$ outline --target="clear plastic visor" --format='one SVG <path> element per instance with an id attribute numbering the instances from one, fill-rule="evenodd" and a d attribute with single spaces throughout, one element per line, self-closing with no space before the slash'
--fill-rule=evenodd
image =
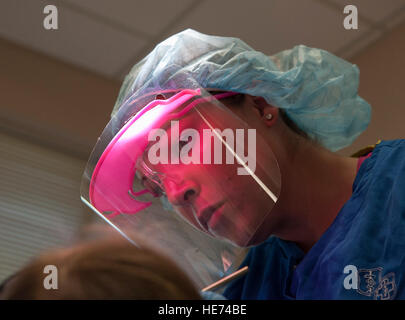
<path id="1" fill-rule="evenodd" d="M 236 93 L 221 93 L 212 95 L 202 89 L 173 92 L 160 92 L 149 101 L 144 99 L 140 105 L 131 101 L 131 107 L 124 108 L 110 122 L 99 139 L 87 165 L 82 184 L 82 198 L 90 207 L 123 232 L 129 228 L 143 233 L 152 226 L 156 226 L 169 219 L 175 220 L 169 228 L 160 228 L 157 234 L 148 233 L 148 237 L 160 238 L 163 242 L 169 239 L 179 239 L 180 234 L 187 235 L 185 242 L 193 243 L 202 250 L 199 255 L 219 257 L 221 271 L 215 274 L 223 275 L 235 267 L 237 248 L 251 245 L 256 233 L 269 216 L 280 194 L 281 184 L 280 172 L 276 159 L 269 146 L 256 130 L 235 115 L 231 109 L 220 103 Z M 123 226 L 113 223 L 126 220 Z M 166 233 L 175 226 L 173 233 Z M 184 221 L 192 228 L 185 226 Z"/>

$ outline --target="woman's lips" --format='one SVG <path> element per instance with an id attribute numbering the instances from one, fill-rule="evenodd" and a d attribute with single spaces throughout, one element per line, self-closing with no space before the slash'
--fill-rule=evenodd
<path id="1" fill-rule="evenodd" d="M 217 220 L 217 217 L 220 212 L 219 208 L 220 209 L 223 206 L 224 202 L 223 201 L 208 207 L 202 210 L 198 213 L 198 219 L 201 225 L 204 230 L 210 233 L 208 223 L 212 220 Z"/>

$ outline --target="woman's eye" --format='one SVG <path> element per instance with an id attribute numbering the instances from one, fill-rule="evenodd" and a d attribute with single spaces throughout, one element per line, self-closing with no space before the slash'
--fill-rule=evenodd
<path id="1" fill-rule="evenodd" d="M 142 186 L 146 187 L 145 184 L 148 179 L 144 176 L 142 177 L 141 178 L 141 182 Z"/>
<path id="2" fill-rule="evenodd" d="M 145 177 L 142 177 L 141 182 L 144 187 L 156 197 L 160 197 L 163 193 L 161 189 L 158 184 L 155 183 L 149 179 Z"/>
<path id="3" fill-rule="evenodd" d="M 179 142 L 179 147 L 180 149 L 189 143 L 189 141 L 185 141 L 181 140 Z"/>

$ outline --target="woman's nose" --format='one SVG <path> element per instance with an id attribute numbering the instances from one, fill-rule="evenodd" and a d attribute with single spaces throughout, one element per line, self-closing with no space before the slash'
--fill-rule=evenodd
<path id="1" fill-rule="evenodd" d="M 168 179 L 164 184 L 165 189 L 168 201 L 174 205 L 183 205 L 192 203 L 196 197 L 198 197 L 200 190 L 199 186 L 195 182 L 191 180 L 186 180 L 179 184 L 175 182 Z"/>

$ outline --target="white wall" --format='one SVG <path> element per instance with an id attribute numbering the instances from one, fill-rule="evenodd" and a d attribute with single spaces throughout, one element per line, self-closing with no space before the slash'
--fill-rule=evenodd
<path id="1" fill-rule="evenodd" d="M 347 155 L 364 146 L 375 143 L 379 139 L 388 139 L 405 138 L 405 61 L 404 57 L 405 49 L 405 23 L 394 29 L 383 38 L 367 48 L 351 60 L 351 62 L 357 64 L 360 69 L 360 95 L 370 103 L 372 107 L 372 120 L 367 130 L 349 147 L 340 152 Z"/>
<path id="2" fill-rule="evenodd" d="M 81 176 L 85 163 L 81 160 L 0 132 L 0 180 L 0 282 L 20 268 L 34 256 L 44 250 L 69 244 L 75 239 L 76 233 L 86 220 L 85 216 L 90 214 L 84 208 L 80 200 L 79 191 Z"/>

